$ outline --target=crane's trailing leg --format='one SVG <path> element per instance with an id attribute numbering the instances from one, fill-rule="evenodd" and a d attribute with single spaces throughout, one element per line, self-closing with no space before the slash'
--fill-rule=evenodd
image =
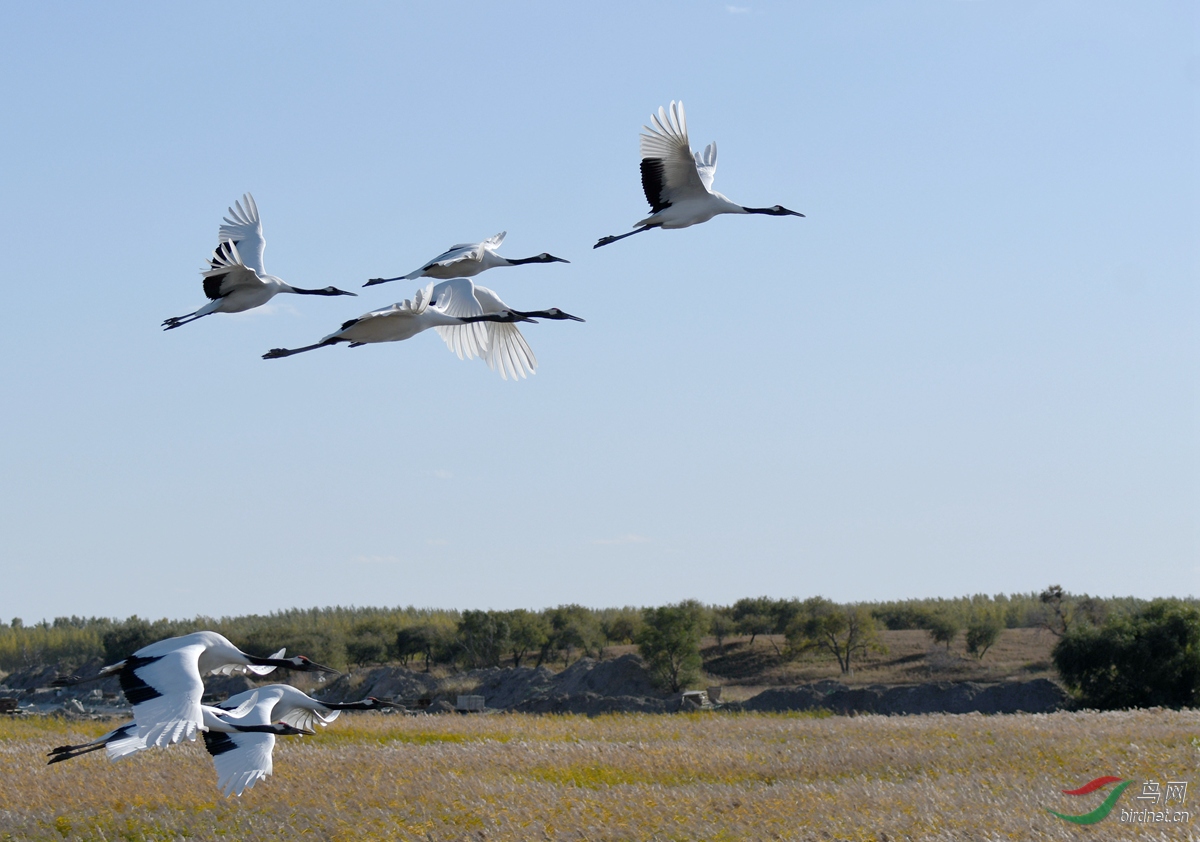
<path id="1" fill-rule="evenodd" d="M 172 317 L 165 320 L 162 324 L 164 330 L 174 329 L 210 314 L 204 313 L 197 314 L 199 311 L 193 313 L 178 317 Z"/>
<path id="2" fill-rule="evenodd" d="M 322 347 L 329 346 L 335 344 L 337 340 L 326 340 L 311 345 L 293 349 L 288 349 L 278 348 L 272 349 L 263 355 L 262 359 L 274 359 L 281 358 L 313 350 Z"/>
<path id="3" fill-rule="evenodd" d="M 655 226 L 646 226 L 632 231 L 622 235 L 608 236 L 601 238 L 593 247 L 594 249 L 617 241 L 641 232 L 646 231 Z"/>

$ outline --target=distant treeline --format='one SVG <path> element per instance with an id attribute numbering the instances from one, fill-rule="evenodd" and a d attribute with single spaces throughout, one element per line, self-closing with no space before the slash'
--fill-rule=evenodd
<path id="1" fill-rule="evenodd" d="M 70 671 L 94 660 L 113 663 L 152 641 L 206 628 L 220 632 L 246 651 L 265 655 L 282 648 L 338 668 L 396 662 L 427 669 L 440 664 L 462 667 L 567 663 L 581 656 L 600 656 L 605 647 L 637 641 L 651 609 L 631 607 L 596 609 L 567 605 L 540 610 L 484 611 L 405 608 L 312 608 L 238 617 L 146 620 L 135 615 L 126 619 L 61 617 L 27 626 L 19 617 L 0 625 L 0 672 L 52 665 Z M 1071 595 L 1054 586 L 1040 593 L 859 603 L 881 627 L 893 630 L 926 628 L 935 637 L 983 623 L 1010 628 L 1046 627 L 1060 636 L 1070 627 L 1101 627 L 1109 618 L 1131 616 L 1148 604 L 1136 598 L 1104 598 Z M 784 635 L 812 601 L 759 597 L 742 599 L 729 606 L 702 606 L 704 630 L 719 643 L 736 636 Z"/>

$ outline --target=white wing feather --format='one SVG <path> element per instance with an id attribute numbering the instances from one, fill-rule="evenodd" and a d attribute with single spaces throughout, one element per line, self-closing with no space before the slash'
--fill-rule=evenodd
<path id="1" fill-rule="evenodd" d="M 510 377 L 515 380 L 519 377 L 524 378 L 536 372 L 537 362 L 534 354 L 516 325 L 511 323 L 488 323 L 488 343 L 486 360 L 491 370 L 498 370 L 504 380 Z"/>
<path id="2" fill-rule="evenodd" d="M 318 726 L 324 727 L 338 718 L 340 711 L 334 710 L 323 712 L 297 706 L 286 709 L 282 715 L 277 714 L 276 721 L 309 731 L 316 731 Z"/>
<path id="3" fill-rule="evenodd" d="M 195 741 L 197 732 L 202 726 L 203 716 L 200 704 L 204 689 L 198 670 L 198 661 L 204 646 L 198 644 L 183 647 L 159 656 L 157 660 L 135 669 L 134 675 L 160 695 L 133 705 L 134 718 L 138 726 L 138 736 L 149 746 L 167 746 L 186 739 Z"/>
<path id="4" fill-rule="evenodd" d="M 211 671 L 211 675 L 254 675 L 261 676 L 269 674 L 277 668 L 273 666 L 246 665 L 232 664 L 225 664 Z M 287 648 L 283 648 L 270 656 L 273 659 L 281 659 L 285 657 Z"/>
<path id="5" fill-rule="evenodd" d="M 143 739 L 137 735 L 137 729 L 136 722 L 130 722 L 102 737 L 98 740 L 104 742 L 106 755 L 110 761 L 115 761 L 146 749 L 147 745 Z"/>
<path id="6" fill-rule="evenodd" d="M 695 161 L 698 174 L 706 190 L 711 191 L 716 169 L 717 157 L 717 148 L 715 140 L 705 148 L 704 153 L 695 153 Z"/>
<path id="7" fill-rule="evenodd" d="M 477 288 L 470 279 L 460 278 L 442 282 L 432 287 L 432 297 L 436 302 L 436 308 L 447 315 L 460 318 L 478 316 L 489 312 L 482 307 L 475 294 Z M 468 324 L 449 326 L 437 326 L 436 330 L 449 349 L 461 359 L 470 359 L 483 356 L 487 349 L 487 323 L 477 322 Z"/>
<path id="8" fill-rule="evenodd" d="M 263 282 L 258 272 L 246 265 L 236 244 L 231 241 L 225 241 L 215 249 L 209 261 L 210 268 L 202 272 L 206 296 L 214 299 L 225 296 L 240 288 L 262 288 Z M 219 279 L 219 289 L 211 289 L 210 279 Z"/>
<path id="9" fill-rule="evenodd" d="M 506 231 L 503 231 L 484 241 L 480 244 L 485 250 L 494 251 L 498 249 L 503 242 L 506 236 Z"/>
<path id="10" fill-rule="evenodd" d="M 218 788 L 227 796 L 239 796 L 258 781 L 271 775 L 273 771 L 272 756 L 276 738 L 274 734 L 251 732 L 233 732 L 226 735 L 237 748 L 212 756 L 218 777 Z"/>
<path id="11" fill-rule="evenodd" d="M 537 362 L 534 354 L 515 323 L 484 322 L 486 334 L 486 352 L 485 359 L 491 369 L 500 373 L 503 379 L 525 378 L 529 374 L 535 373 Z M 475 285 L 474 295 L 485 313 L 498 313 L 509 308 L 493 290 Z"/>
<path id="12" fill-rule="evenodd" d="M 439 265 L 447 265 L 459 262 L 482 260 L 483 250 L 481 242 L 471 244 L 458 244 L 451 247 L 441 254 L 426 263 L 418 273 L 432 266 Z"/>
<path id="13" fill-rule="evenodd" d="M 219 242 L 227 240 L 236 243 L 245 265 L 260 275 L 266 275 L 263 260 L 265 245 L 257 206 L 251 194 L 247 192 L 243 198 L 245 208 L 240 201 L 228 209 L 229 216 L 225 217 L 218 233 Z"/>
<path id="14" fill-rule="evenodd" d="M 715 145 L 711 145 L 713 159 L 707 185 L 697 169 L 697 157 L 691 151 L 687 134 L 685 115 L 682 102 L 671 102 L 669 114 L 662 106 L 651 118 L 652 126 L 644 126 L 644 132 L 640 137 L 640 150 L 642 159 L 657 159 L 662 162 L 664 183 L 661 197 L 671 204 L 708 193 L 715 167 Z"/>

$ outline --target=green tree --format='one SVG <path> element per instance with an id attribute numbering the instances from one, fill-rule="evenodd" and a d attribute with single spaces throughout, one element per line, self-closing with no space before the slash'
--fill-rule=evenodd
<path id="1" fill-rule="evenodd" d="M 737 631 L 737 627 L 729 608 L 718 608 L 712 611 L 709 632 L 715 638 L 719 650 L 723 650 L 725 640 Z"/>
<path id="2" fill-rule="evenodd" d="M 508 646 L 512 656 L 514 667 L 520 667 L 521 661 L 534 651 L 540 651 L 550 638 L 550 628 L 544 617 L 536 613 L 523 609 L 517 609 L 506 613 L 509 629 Z"/>
<path id="3" fill-rule="evenodd" d="M 1099 709 L 1160 706 L 1178 708 L 1200 706 L 1200 609 L 1172 600 L 1155 600 L 1141 610 L 1129 615 L 1110 617 L 1101 628 L 1084 625 L 1067 630 L 1053 650 L 1054 662 L 1063 680 L 1084 706 Z"/>
<path id="4" fill-rule="evenodd" d="M 355 623 L 345 644 L 348 663 L 352 665 L 381 664 L 387 662 L 394 648 L 396 631 L 394 623 L 382 617 L 373 617 Z"/>
<path id="5" fill-rule="evenodd" d="M 1069 596 L 1060 585 L 1051 585 L 1039 594 L 1039 600 L 1042 604 L 1043 610 L 1041 625 L 1057 637 L 1062 637 L 1069 631 L 1073 618 L 1073 604 Z"/>
<path id="6" fill-rule="evenodd" d="M 509 625 L 506 616 L 501 612 L 474 610 L 465 610 L 461 616 L 455 633 L 462 657 L 468 665 L 476 668 L 499 666 L 502 654 L 507 650 L 509 643 Z"/>
<path id="7" fill-rule="evenodd" d="M 445 658 L 452 646 L 452 634 L 440 624 L 431 620 L 426 620 L 400 629 L 396 637 L 396 651 L 403 664 L 407 665 L 409 659 L 413 657 L 423 657 L 425 672 L 430 672 L 432 663 Z"/>
<path id="8" fill-rule="evenodd" d="M 672 692 L 678 692 L 698 678 L 701 665 L 700 642 L 706 626 L 707 613 L 703 605 L 694 600 L 687 600 L 675 605 L 643 609 L 643 625 L 637 637 L 638 649 L 656 683 Z"/>
<path id="9" fill-rule="evenodd" d="M 102 638 L 105 663 L 110 664 L 117 663 L 142 648 L 168 635 L 155 630 L 157 625 L 132 615 L 125 621 L 106 632 Z"/>
<path id="10" fill-rule="evenodd" d="M 982 660 L 987 651 L 999 638 L 1003 628 L 1003 622 L 993 613 L 981 613 L 970 620 L 967 626 L 966 635 L 966 647 L 968 653 L 975 655 L 977 659 Z"/>
<path id="11" fill-rule="evenodd" d="M 951 644 L 962 627 L 959 619 L 952 610 L 947 607 L 943 607 L 926 615 L 925 622 L 925 629 L 930 633 L 932 640 L 936 643 L 944 643 L 948 652 Z"/>
<path id="12" fill-rule="evenodd" d="M 772 615 L 772 600 L 767 596 L 739 599 L 732 607 L 730 613 L 738 632 L 744 635 L 750 635 L 749 645 L 753 646 L 755 638 L 759 635 L 768 635 L 774 630 L 775 621 Z"/>
<path id="13" fill-rule="evenodd" d="M 537 662 L 539 666 L 551 652 L 561 652 L 564 659 L 564 666 L 569 665 L 573 653 L 578 650 L 585 655 L 598 654 L 602 646 L 602 634 L 592 612 L 582 606 L 573 604 L 558 607 L 549 611 L 547 617 L 551 632 L 547 643 L 540 654 Z"/>
<path id="14" fill-rule="evenodd" d="M 619 609 L 606 609 L 600 613 L 599 628 L 606 646 L 612 644 L 627 644 L 633 642 L 641 624 L 641 616 L 638 610 L 626 607 Z"/>
<path id="15" fill-rule="evenodd" d="M 876 620 L 868 607 L 856 605 L 840 606 L 820 596 L 804 601 L 802 613 L 794 619 L 787 633 L 789 654 L 794 655 L 813 650 L 824 652 L 835 657 L 843 674 L 851 673 L 853 660 L 872 651 L 886 651 L 879 638 Z"/>

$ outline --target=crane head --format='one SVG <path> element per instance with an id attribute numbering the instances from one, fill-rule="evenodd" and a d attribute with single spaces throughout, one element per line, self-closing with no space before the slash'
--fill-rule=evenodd
<path id="1" fill-rule="evenodd" d="M 573 320 L 582 322 L 586 320 L 579 317 L 566 313 L 560 309 L 555 307 L 537 315 L 545 318 L 555 320 Z"/>
<path id="2" fill-rule="evenodd" d="M 340 675 L 340 671 L 315 663 L 305 656 L 300 655 L 289 659 L 292 669 L 299 671 L 322 672 Z"/>

